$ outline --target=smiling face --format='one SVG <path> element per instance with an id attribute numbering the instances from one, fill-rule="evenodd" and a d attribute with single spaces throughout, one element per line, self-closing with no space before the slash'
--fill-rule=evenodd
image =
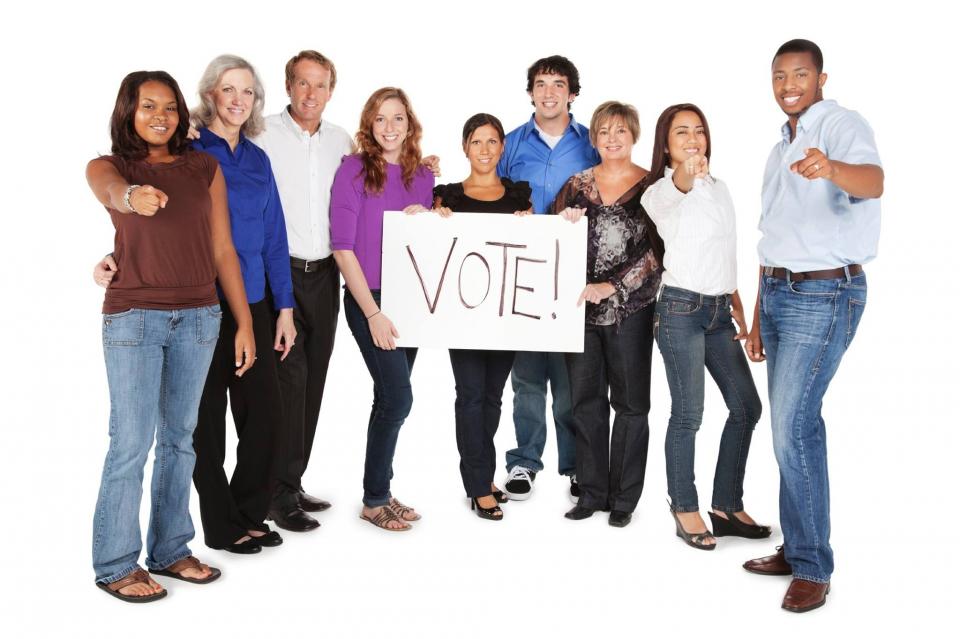
<path id="1" fill-rule="evenodd" d="M 290 113 L 294 120 L 303 128 L 309 130 L 315 130 L 320 123 L 325 106 L 331 97 L 333 90 L 331 86 L 331 73 L 328 68 L 312 60 L 305 59 L 295 64 L 293 72 L 293 80 L 287 85 L 287 92 L 290 99 Z"/>
<path id="2" fill-rule="evenodd" d="M 401 100 L 394 98 L 389 98 L 382 103 L 374 118 L 371 132 L 376 143 L 381 147 L 383 156 L 389 163 L 398 163 L 402 149 L 408 130 L 408 119 L 406 110 Z"/>
<path id="3" fill-rule="evenodd" d="M 470 163 L 473 172 L 486 174 L 496 170 L 497 164 L 503 152 L 503 147 L 499 132 L 494 126 L 486 124 L 477 128 L 464 146 L 465 153 Z"/>
<path id="4" fill-rule="evenodd" d="M 673 170 L 686 159 L 695 155 L 706 156 L 708 149 L 708 141 L 703 123 L 700 118 L 695 112 L 685 110 L 677 113 L 674 117 L 669 128 L 667 149 L 670 160 L 670 165 Z"/>
<path id="5" fill-rule="evenodd" d="M 139 88 L 137 109 L 134 115 L 134 128 L 138 136 L 144 140 L 150 148 L 166 148 L 168 143 L 176 131 L 179 120 L 176 97 L 172 89 L 162 82 L 152 80 L 143 83 Z"/>
<path id="6" fill-rule="evenodd" d="M 532 90 L 529 94 L 535 107 L 535 114 L 538 121 L 550 120 L 567 117 L 569 105 L 576 96 L 570 93 L 568 79 L 564 76 L 553 74 L 537 74 L 534 79 Z"/>
<path id="7" fill-rule="evenodd" d="M 620 117 L 612 117 L 599 125 L 596 130 L 596 140 L 595 144 L 602 161 L 621 160 L 629 160 L 635 141 L 631 132 Z"/>
<path id="8" fill-rule="evenodd" d="M 782 54 L 774 59 L 772 69 L 772 86 L 775 99 L 782 110 L 793 120 L 800 117 L 812 105 L 822 99 L 822 88 L 827 78 L 826 73 L 818 73 L 812 54 L 808 52 Z"/>
<path id="9" fill-rule="evenodd" d="M 236 68 L 224 72 L 211 95 L 216 111 L 215 118 L 223 128 L 240 128 L 247 120 L 251 114 L 255 98 L 254 75 L 247 69 Z"/>

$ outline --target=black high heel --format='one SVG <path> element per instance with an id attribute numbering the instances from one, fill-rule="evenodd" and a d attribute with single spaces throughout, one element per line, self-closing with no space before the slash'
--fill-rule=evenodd
<path id="1" fill-rule="evenodd" d="M 714 537 L 733 536 L 751 539 L 763 539 L 771 536 L 772 530 L 771 526 L 751 524 L 744 522 L 738 518 L 732 513 L 727 513 L 727 518 L 720 517 L 711 511 L 709 514 L 713 527 Z"/>
<path id="2" fill-rule="evenodd" d="M 476 510 L 477 516 L 483 519 L 495 521 L 501 521 L 503 517 L 503 512 L 499 505 L 489 508 L 484 508 L 479 505 L 477 498 L 470 498 L 471 506 L 471 510 Z"/>
<path id="3" fill-rule="evenodd" d="M 509 497 L 502 491 L 498 490 L 492 490 L 491 494 L 497 501 L 499 503 L 505 503 L 509 501 Z"/>
<path id="4" fill-rule="evenodd" d="M 704 543 L 708 538 L 715 537 L 709 530 L 703 533 L 690 533 L 685 530 L 681 524 L 676 512 L 671 507 L 670 511 L 675 521 L 676 527 L 676 535 L 679 537 L 688 545 L 699 550 L 712 551 L 716 548 L 716 541 L 713 545 Z"/>

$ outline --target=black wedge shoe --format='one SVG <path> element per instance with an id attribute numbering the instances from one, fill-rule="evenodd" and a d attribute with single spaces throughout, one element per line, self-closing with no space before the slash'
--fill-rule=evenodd
<path id="1" fill-rule="evenodd" d="M 714 537 L 733 536 L 751 539 L 762 539 L 770 537 L 772 533 L 771 526 L 751 524 L 742 521 L 732 513 L 727 513 L 727 518 L 720 517 L 710 510 L 709 514 L 712 524 Z"/>
<path id="2" fill-rule="evenodd" d="M 489 520 L 496 521 L 501 521 L 503 517 L 503 512 L 499 505 L 489 508 L 484 508 L 479 505 L 477 498 L 471 498 L 471 510 L 475 510 L 478 517 Z"/>
<path id="3" fill-rule="evenodd" d="M 714 536 L 709 530 L 702 533 L 691 533 L 686 531 L 681 524 L 676 512 L 671 509 L 671 513 L 675 521 L 676 527 L 676 535 L 679 537 L 688 545 L 699 550 L 712 551 L 716 548 L 716 543 L 710 544 L 705 543 L 707 539 L 714 538 Z"/>

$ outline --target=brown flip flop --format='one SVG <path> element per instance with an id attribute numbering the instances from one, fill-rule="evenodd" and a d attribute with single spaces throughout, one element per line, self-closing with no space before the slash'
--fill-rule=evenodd
<path id="1" fill-rule="evenodd" d="M 200 569 L 204 566 L 195 556 L 189 556 L 170 565 L 166 568 L 157 570 L 151 568 L 149 572 L 156 575 L 168 577 L 196 584 L 207 584 L 219 578 L 222 574 L 220 570 L 216 568 L 207 566 L 211 572 L 209 576 L 202 579 L 187 577 L 180 574 L 187 569 L 191 568 Z"/>
<path id="2" fill-rule="evenodd" d="M 158 600 L 163 598 L 168 594 L 165 589 L 158 593 L 147 595 L 128 595 L 118 592 L 122 588 L 139 583 L 148 584 L 150 580 L 147 574 L 142 568 L 138 568 L 137 570 L 123 578 L 114 582 L 108 583 L 97 582 L 96 586 L 110 595 L 123 601 L 131 603 L 146 603 Z"/>
<path id="3" fill-rule="evenodd" d="M 375 516 L 366 516 L 361 510 L 360 518 L 381 529 L 391 532 L 404 532 L 412 529 L 411 525 L 396 514 L 389 505 L 383 505 Z M 395 521 L 401 522 L 404 527 L 397 528 L 389 527 L 388 524 Z"/>

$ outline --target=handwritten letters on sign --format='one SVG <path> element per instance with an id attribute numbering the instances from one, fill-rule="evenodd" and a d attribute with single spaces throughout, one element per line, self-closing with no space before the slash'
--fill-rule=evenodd
<path id="1" fill-rule="evenodd" d="M 520 217 L 504 214 L 456 213 L 445 219 L 432 212 L 409 216 L 399 212 L 387 212 L 384 217 L 382 269 L 382 309 L 399 331 L 399 346 L 575 352 L 583 351 L 584 309 L 575 304 L 585 284 L 586 246 L 586 219 L 574 225 L 556 216 L 539 215 Z"/>

